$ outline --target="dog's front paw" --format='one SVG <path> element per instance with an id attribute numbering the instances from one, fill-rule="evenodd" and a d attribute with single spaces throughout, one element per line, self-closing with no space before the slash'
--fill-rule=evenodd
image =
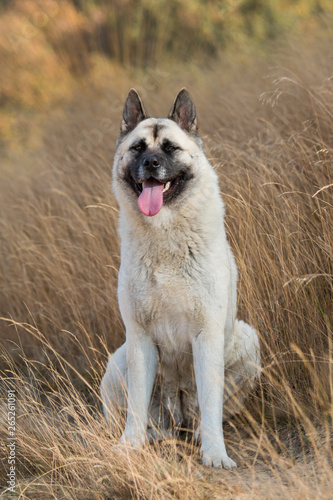
<path id="1" fill-rule="evenodd" d="M 202 460 L 204 465 L 209 467 L 229 469 L 237 467 L 236 463 L 231 459 L 229 458 L 227 454 L 224 450 L 224 446 L 219 446 L 214 444 L 210 446 L 205 448 L 202 446 L 200 451 L 202 455 Z"/>

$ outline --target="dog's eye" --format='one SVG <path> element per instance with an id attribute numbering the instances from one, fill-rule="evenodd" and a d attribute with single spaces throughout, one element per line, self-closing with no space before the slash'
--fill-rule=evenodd
<path id="1" fill-rule="evenodd" d="M 165 151 L 170 153 L 173 152 L 178 149 L 176 146 L 169 144 L 165 146 L 164 145 L 164 149 Z"/>
<path id="2" fill-rule="evenodd" d="M 145 144 L 141 143 L 140 143 L 133 145 L 131 148 L 131 150 L 138 152 L 143 152 L 146 147 Z"/>

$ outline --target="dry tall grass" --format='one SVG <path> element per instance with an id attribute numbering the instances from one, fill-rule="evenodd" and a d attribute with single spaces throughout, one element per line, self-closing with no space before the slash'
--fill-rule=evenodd
<path id="1" fill-rule="evenodd" d="M 127 74 L 105 69 L 84 93 L 80 93 L 65 112 L 49 120 L 44 132 L 44 146 L 35 157 L 27 156 L 24 164 L 2 174 L 0 208 L 1 220 L 0 305 L 3 386 L 17 389 L 17 490 L 21 498 L 240 498 L 329 498 L 333 487 L 332 456 L 333 379 L 332 374 L 333 220 L 332 216 L 333 92 L 328 44 L 318 43 L 317 47 L 303 47 L 275 57 L 274 65 L 283 60 L 285 65 L 270 70 L 267 61 L 253 61 L 240 65 L 226 60 L 199 78 L 195 70 L 188 74 L 157 68 L 152 75 L 136 82 L 152 114 L 166 115 L 165 101 L 169 104 L 180 86 L 186 83 L 195 98 L 206 151 L 219 174 L 221 189 L 227 208 L 226 224 L 239 269 L 239 315 L 259 330 L 263 352 L 264 370 L 261 383 L 244 416 L 226 426 L 227 448 L 240 466 L 237 471 L 210 471 L 201 467 L 197 448 L 184 442 L 168 442 L 134 455 L 120 455 L 111 448 L 116 439 L 110 436 L 101 412 L 98 388 L 108 354 L 124 341 L 124 332 L 117 306 L 116 287 L 119 252 L 117 233 L 117 208 L 110 192 L 110 169 L 121 113 L 121 103 L 133 81 Z M 7 411 L 5 397 L 1 422 L 3 481 L 7 482 Z M 109 77 L 117 78 L 118 88 L 109 83 Z"/>

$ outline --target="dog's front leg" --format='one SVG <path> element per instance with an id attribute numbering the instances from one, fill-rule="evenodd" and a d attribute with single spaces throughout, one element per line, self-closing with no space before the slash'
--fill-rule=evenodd
<path id="1" fill-rule="evenodd" d="M 217 335 L 215 330 L 214 332 L 208 331 L 202 331 L 192 342 L 195 377 L 197 386 L 199 404 L 201 416 L 200 429 L 202 441 L 201 451 L 204 465 L 208 466 L 229 468 L 236 467 L 236 463 L 228 457 L 224 441 L 222 422 L 223 410 L 224 366 L 224 335 Z"/>
<path id="2" fill-rule="evenodd" d="M 126 353 L 127 371 L 128 393 L 127 418 L 124 432 L 120 441 L 137 449 L 144 445 L 146 434 L 148 415 L 148 410 L 157 369 L 158 361 L 158 352 L 157 348 L 145 331 L 136 326 L 126 333 Z"/>

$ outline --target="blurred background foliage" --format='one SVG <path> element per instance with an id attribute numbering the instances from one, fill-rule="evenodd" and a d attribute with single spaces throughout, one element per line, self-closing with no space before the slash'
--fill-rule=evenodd
<path id="1" fill-rule="evenodd" d="M 194 62 L 202 68 L 210 65 L 221 55 L 229 52 L 247 54 L 252 51 L 267 53 L 273 40 L 300 33 L 310 37 L 313 32 L 327 30 L 333 13 L 333 2 L 329 0 L 134 0 L 75 0 L 71 1 L 61 0 L 0 0 L 0 152 L 3 156 L 14 150 L 18 153 L 21 149 L 34 148 L 40 137 L 40 121 L 42 114 L 71 99 L 78 88 L 102 78 L 100 73 L 120 76 L 123 72 L 147 70 L 152 67 L 175 64 L 188 65 Z"/>

